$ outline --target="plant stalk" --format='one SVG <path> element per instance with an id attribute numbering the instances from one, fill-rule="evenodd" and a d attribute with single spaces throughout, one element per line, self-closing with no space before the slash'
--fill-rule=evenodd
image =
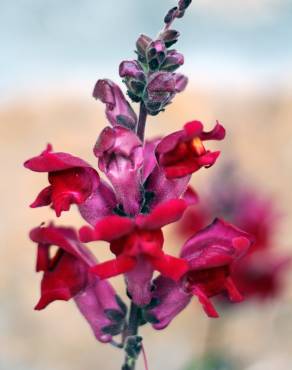
<path id="1" fill-rule="evenodd" d="M 129 348 L 131 344 L 130 345 L 130 340 L 136 337 L 137 338 L 138 331 L 140 323 L 141 313 L 141 309 L 136 305 L 132 302 L 131 305 L 128 324 L 125 335 L 125 361 L 122 367 L 122 370 L 133 370 L 135 369 L 136 361 L 139 355 L 140 350 L 141 349 L 137 350 L 136 345 L 133 349 L 133 351 L 128 351 L 127 346 Z"/>
<path id="2" fill-rule="evenodd" d="M 137 130 L 137 135 L 143 143 L 144 139 L 145 128 L 147 116 L 147 111 L 145 106 L 143 102 L 140 103 L 139 121 L 138 119 Z"/>

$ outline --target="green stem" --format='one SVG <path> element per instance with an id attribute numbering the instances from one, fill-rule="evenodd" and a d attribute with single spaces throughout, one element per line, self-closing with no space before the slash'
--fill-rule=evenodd
<path id="1" fill-rule="evenodd" d="M 143 143 L 144 139 L 145 128 L 147 116 L 147 111 L 145 106 L 143 102 L 141 102 L 140 105 L 140 110 L 138 123 L 137 128 L 137 135 Z"/>
<path id="2" fill-rule="evenodd" d="M 125 357 L 125 361 L 122 367 L 122 370 L 133 370 L 135 369 L 136 361 L 139 355 L 140 350 L 136 351 L 138 350 L 135 348 L 131 351 L 127 350 L 127 347 L 129 347 L 133 345 L 129 342 L 134 339 L 134 343 L 135 341 L 135 337 L 137 338 L 138 331 L 140 323 L 140 321 L 141 309 L 132 302 L 131 305 L 128 324 L 125 335 L 125 350 L 126 354 Z"/>

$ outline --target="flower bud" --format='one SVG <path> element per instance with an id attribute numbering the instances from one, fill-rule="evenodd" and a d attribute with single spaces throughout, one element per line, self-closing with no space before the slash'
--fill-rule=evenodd
<path id="1" fill-rule="evenodd" d="M 161 69 L 170 72 L 172 72 L 179 68 L 180 66 L 184 64 L 184 56 L 180 53 L 175 50 L 170 50 L 168 53 L 166 58 L 164 62 L 161 67 Z"/>
<path id="2" fill-rule="evenodd" d="M 160 39 L 164 41 L 165 45 L 167 48 L 171 46 L 176 43 L 180 34 L 178 31 L 174 30 L 166 30 L 160 34 Z"/>
<path id="3" fill-rule="evenodd" d="M 167 24 L 171 23 L 176 17 L 178 12 L 178 8 L 176 7 L 174 7 L 170 9 L 166 15 L 164 19 L 164 22 Z"/>
<path id="4" fill-rule="evenodd" d="M 146 84 L 146 78 L 144 72 L 142 68 L 138 62 L 134 60 L 135 61 L 124 61 L 120 64 L 119 71 L 120 77 L 124 77 L 124 81 L 128 89 L 128 93 L 132 100 L 136 101 L 140 101 L 142 95 Z"/>
<path id="5" fill-rule="evenodd" d="M 158 70 L 161 65 L 164 61 L 166 56 L 166 47 L 163 41 L 161 40 L 155 40 L 157 41 L 152 41 L 148 46 L 146 51 L 146 55 L 148 64 L 151 71 L 155 71 Z"/>
<path id="6" fill-rule="evenodd" d="M 179 2 L 178 7 L 180 11 L 182 11 L 186 10 L 189 6 L 191 4 L 192 0 L 179 0 Z"/>
<path id="7" fill-rule="evenodd" d="M 139 59 L 142 63 L 146 63 L 146 50 L 148 46 L 152 41 L 152 39 L 146 35 L 143 34 L 142 33 L 136 42 L 136 46 Z"/>
<path id="8" fill-rule="evenodd" d="M 129 128 L 134 128 L 136 124 L 137 120 L 137 116 L 128 102 L 125 98 L 120 88 L 115 83 L 108 79 L 97 80 L 93 93 L 93 97 L 102 101 L 106 106 L 106 116 L 109 121 L 113 126 L 120 125 Z"/>

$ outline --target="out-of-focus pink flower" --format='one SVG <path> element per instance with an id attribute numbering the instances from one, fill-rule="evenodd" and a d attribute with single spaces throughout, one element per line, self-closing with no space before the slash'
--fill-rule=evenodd
<path id="1" fill-rule="evenodd" d="M 291 257 L 282 255 L 275 251 L 275 238 L 280 219 L 280 214 L 272 198 L 265 197 L 255 189 L 250 188 L 234 176 L 233 170 L 228 167 L 218 176 L 208 194 L 201 198 L 198 205 L 187 210 L 177 226 L 178 232 L 184 237 L 188 237 L 192 232 L 196 232 L 203 226 L 207 225 L 216 215 L 224 218 L 233 224 L 252 235 L 254 239 L 254 243 L 248 251 L 246 256 L 236 262 L 235 267 L 231 275 L 239 290 L 245 298 L 254 297 L 261 299 L 273 298 L 280 293 L 282 286 L 281 279 L 283 274 L 291 262 Z"/>
<path id="2" fill-rule="evenodd" d="M 211 132 L 204 132 L 202 122 L 194 121 L 188 123 L 184 126 L 183 130 L 172 133 L 161 140 L 156 149 L 156 154 L 159 165 L 164 169 L 166 177 L 170 179 L 183 177 L 191 174 L 203 167 L 209 167 L 214 164 L 220 153 L 219 151 L 213 152 L 206 150 L 203 144 L 203 141 L 210 140 L 222 140 L 225 136 L 225 130 L 218 122 Z"/>
<path id="3" fill-rule="evenodd" d="M 178 280 L 186 271 L 188 267 L 184 260 L 165 254 L 162 249 L 164 240 L 161 228 L 166 225 L 176 221 L 181 217 L 186 207 L 186 202 L 181 199 L 173 199 L 156 207 L 148 214 L 144 215 L 140 214 L 134 218 L 123 217 L 116 215 L 107 217 L 98 222 L 93 229 L 87 226 L 83 227 L 80 231 L 80 237 L 82 241 L 87 242 L 95 240 L 102 240 L 110 242 L 111 251 L 116 255 L 116 259 L 105 262 L 97 265 L 90 270 L 103 279 L 122 274 L 126 274 L 128 290 L 134 302 L 138 305 L 142 306 L 148 304 L 151 299 L 151 281 L 154 270 L 158 271 L 163 275 L 168 277 L 174 280 Z"/>
<path id="4" fill-rule="evenodd" d="M 143 164 L 143 149 L 141 141 L 134 132 L 120 126 L 117 126 L 113 128 L 107 127 L 104 129 L 99 137 L 94 149 L 94 153 L 99 160 L 99 167 L 107 176 L 111 182 L 116 192 L 117 200 L 123 207 L 126 214 L 133 215 L 137 214 L 140 209 L 142 180 L 141 177 L 141 168 Z"/>
<path id="5" fill-rule="evenodd" d="M 58 227 L 51 225 L 47 227 L 37 227 L 30 232 L 30 239 L 38 244 L 36 271 L 43 271 L 43 276 L 41 284 L 41 297 L 35 309 L 40 310 L 44 309 L 47 305 L 56 300 L 67 300 L 74 298 L 75 302 L 92 329 L 97 339 L 103 342 L 108 342 L 112 339 L 112 335 L 107 332 L 107 327 L 114 325 L 119 326 L 124 316 L 113 288 L 107 281 L 101 281 L 97 277 L 90 273 L 90 267 L 94 266 L 97 262 L 95 258 L 87 248 L 79 242 L 76 232 L 72 228 Z M 51 246 L 58 246 L 56 254 L 51 258 Z M 119 320 L 112 319 L 114 314 Z M 108 312 L 112 314 L 110 319 Z"/>
<path id="6" fill-rule="evenodd" d="M 252 243 L 252 239 L 250 235 L 235 227 L 221 220 L 217 219 L 211 225 L 197 233 L 186 242 L 182 248 L 180 256 L 188 262 L 189 268 L 185 275 L 175 284 L 163 279 L 156 279 L 157 292 L 154 296 L 161 302 L 155 308 L 149 311 L 158 320 L 153 326 L 158 329 L 164 328 L 186 305 L 192 295 L 196 296 L 202 305 L 204 310 L 209 317 L 218 317 L 218 314 L 210 299 L 215 296 L 227 293 L 231 302 L 240 302 L 242 298 L 235 285 L 231 277 L 233 264 L 245 254 Z"/>
<path id="7" fill-rule="evenodd" d="M 39 194 L 36 199 L 31 205 L 32 208 L 44 206 L 51 204 L 57 216 L 60 216 L 61 212 L 69 210 L 71 204 L 82 204 L 93 194 L 98 187 L 100 181 L 98 173 L 87 163 L 81 159 L 66 153 L 58 152 L 53 152 L 52 146 L 48 145 L 46 149 L 40 155 L 27 160 L 24 164 L 25 167 L 36 172 L 48 172 L 48 178 L 50 185 L 42 190 Z"/>
<path id="8" fill-rule="evenodd" d="M 93 97 L 102 101 L 106 106 L 106 116 L 109 121 L 113 126 L 120 125 L 129 128 L 133 129 L 136 125 L 137 121 L 137 117 L 134 111 L 130 105 L 125 98 L 120 88 L 115 83 L 108 79 L 101 79 L 103 80 L 98 80 L 94 88 Z"/>

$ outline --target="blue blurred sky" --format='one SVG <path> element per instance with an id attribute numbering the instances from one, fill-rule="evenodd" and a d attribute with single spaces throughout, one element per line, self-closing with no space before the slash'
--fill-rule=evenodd
<path id="1" fill-rule="evenodd" d="M 120 60 L 132 58 L 135 40 L 140 32 L 154 36 L 161 27 L 163 17 L 167 9 L 176 4 L 175 0 L 115 0 L 102 1 L 98 0 L 0 0 L 0 41 L 1 45 L 0 68 L 0 97 L 43 90 L 49 87 L 62 89 L 91 88 L 96 79 L 102 77 L 118 78 L 117 69 Z M 292 0 L 195 0 L 184 20 L 178 20 L 175 25 L 182 33 L 182 38 L 177 46 L 186 56 L 185 71 L 192 72 L 192 81 L 221 88 L 231 85 L 250 84 L 265 88 L 274 85 L 287 85 L 291 82 L 292 48 Z"/>

